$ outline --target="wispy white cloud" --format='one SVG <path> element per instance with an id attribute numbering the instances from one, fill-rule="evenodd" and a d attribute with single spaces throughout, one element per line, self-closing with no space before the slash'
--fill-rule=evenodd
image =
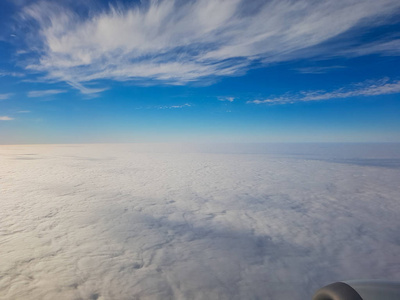
<path id="1" fill-rule="evenodd" d="M 354 56 L 360 56 L 372 54 L 379 54 L 385 56 L 395 56 L 400 55 L 400 39 L 397 39 L 382 41 L 375 42 L 362 45 L 341 52 L 345 55 Z"/>
<path id="2" fill-rule="evenodd" d="M 14 118 L 7 116 L 0 116 L 0 121 L 9 121 L 14 120 Z"/>
<path id="3" fill-rule="evenodd" d="M 299 68 L 295 69 L 300 73 L 305 74 L 321 74 L 326 73 L 333 70 L 342 69 L 347 67 L 343 66 L 336 65 L 334 66 L 317 66 L 309 67 Z"/>
<path id="4" fill-rule="evenodd" d="M 27 110 L 21 110 L 16 113 L 31 113 L 31 111 Z"/>
<path id="5" fill-rule="evenodd" d="M 218 97 L 219 102 L 220 101 L 224 101 L 233 102 L 235 99 L 235 97 L 233 97 L 229 96 L 231 97 Z"/>
<path id="6" fill-rule="evenodd" d="M 191 107 L 192 105 L 188 103 L 186 103 L 181 105 L 177 105 L 161 106 L 156 107 L 159 109 L 179 109 L 187 107 Z"/>
<path id="7" fill-rule="evenodd" d="M 4 94 L 0 94 L 0 100 L 6 100 L 13 96 L 15 94 L 11 93 L 6 93 Z"/>
<path id="8" fill-rule="evenodd" d="M 29 91 L 27 94 L 27 96 L 32 98 L 37 97 L 44 97 L 59 94 L 64 93 L 67 91 L 65 90 L 56 89 L 52 89 L 50 90 L 45 90 Z"/>
<path id="9" fill-rule="evenodd" d="M 362 83 L 358 83 L 346 88 L 342 88 L 332 91 L 304 91 L 294 95 L 287 94 L 276 97 L 268 98 L 260 100 L 259 99 L 255 100 L 247 101 L 247 103 L 260 104 L 283 104 L 299 102 L 319 101 L 324 100 L 355 97 L 360 96 L 372 96 L 392 94 L 400 93 L 400 80 L 395 81 L 391 81 L 387 78 L 376 81 L 367 81 Z"/>
<path id="10" fill-rule="evenodd" d="M 79 90 L 82 94 L 89 95 L 94 95 L 102 92 L 108 89 L 109 88 L 90 88 L 86 86 L 84 86 L 78 82 L 69 80 L 67 81 L 66 81 L 69 85 Z"/>
<path id="11" fill-rule="evenodd" d="M 175 105 L 163 105 L 153 106 L 155 105 L 149 106 L 139 107 L 135 108 L 139 110 L 144 109 L 157 109 L 162 110 L 177 109 L 181 109 L 185 108 L 192 107 L 192 104 L 188 103 L 183 103 L 185 104 Z"/>
<path id="12" fill-rule="evenodd" d="M 38 53 L 39 59 L 27 65 L 28 69 L 44 72 L 48 80 L 58 80 L 67 82 L 84 93 L 99 93 L 104 89 L 90 89 L 84 86 L 89 82 L 104 79 L 120 80 L 148 80 L 173 84 L 181 84 L 207 77 L 242 74 L 254 62 L 275 62 L 298 58 L 305 53 L 304 49 L 316 46 L 358 26 L 373 26 L 384 23 L 387 17 L 396 14 L 400 6 L 400 2 L 396 0 L 352 0 L 302 1 L 289 0 L 285 1 L 205 0 L 181 1 L 150 0 L 124 9 L 112 5 L 110 9 L 97 12 L 92 11 L 84 18 L 71 10 L 49 1 L 39 1 L 25 8 L 21 18 L 26 21 L 36 20 L 39 26 L 39 30 L 35 37 L 36 44 L 31 44 L 31 48 Z"/>
<path id="13" fill-rule="evenodd" d="M 0 69 L 0 77 L 10 76 L 13 77 L 23 77 L 26 75 L 23 73 L 19 72 L 15 72 L 1 71 Z"/>

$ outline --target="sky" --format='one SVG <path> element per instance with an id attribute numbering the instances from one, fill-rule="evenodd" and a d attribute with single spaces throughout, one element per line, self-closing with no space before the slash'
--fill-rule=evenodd
<path id="1" fill-rule="evenodd" d="M 0 2 L 0 144 L 140 142 L 400 142 L 400 2 L 396 0 L 328 0 L 324 1 L 208 0 L 78 1 L 65 0 L 55 1 L 5 0 Z"/>

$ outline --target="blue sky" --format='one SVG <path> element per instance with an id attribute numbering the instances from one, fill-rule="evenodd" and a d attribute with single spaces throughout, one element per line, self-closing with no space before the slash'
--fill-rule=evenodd
<path id="1" fill-rule="evenodd" d="M 331 0 L 321 1 L 209 0 L 79 1 L 84 3 L 69 0 L 51 1 L 6 0 L 0 2 L 0 144 L 28 143 L 154 142 L 400 142 L 400 2 L 396 0 Z"/>

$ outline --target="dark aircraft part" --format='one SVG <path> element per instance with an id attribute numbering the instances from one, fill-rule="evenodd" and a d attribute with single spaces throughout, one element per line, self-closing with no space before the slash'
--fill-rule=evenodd
<path id="1" fill-rule="evenodd" d="M 349 281 L 347 282 L 337 282 L 326 286 L 318 290 L 314 295 L 313 300 L 400 300 L 400 282 L 376 281 Z"/>
<path id="2" fill-rule="evenodd" d="M 313 300 L 363 300 L 359 294 L 352 287 L 345 283 L 341 282 L 337 282 L 326 286 L 318 290 L 315 294 L 313 298 Z"/>

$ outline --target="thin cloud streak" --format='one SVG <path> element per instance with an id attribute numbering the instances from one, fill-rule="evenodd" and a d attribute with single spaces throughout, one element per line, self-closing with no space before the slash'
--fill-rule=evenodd
<path id="1" fill-rule="evenodd" d="M 27 94 L 27 96 L 31 98 L 42 97 L 50 96 L 59 94 L 67 92 L 66 90 L 52 89 L 50 90 L 45 90 L 29 91 Z"/>
<path id="2" fill-rule="evenodd" d="M 95 96 L 95 95 L 104 91 L 108 90 L 108 88 L 90 88 L 86 87 L 79 83 L 74 81 L 69 81 L 68 79 L 67 84 L 68 84 L 72 87 L 78 89 L 82 94 Z"/>
<path id="3" fill-rule="evenodd" d="M 14 120 L 14 118 L 7 116 L 0 116 L 0 121 L 9 121 Z"/>
<path id="4" fill-rule="evenodd" d="M 347 68 L 343 66 L 327 66 L 325 67 L 307 67 L 295 69 L 300 73 L 305 74 L 324 74 L 328 72 L 334 70 Z"/>
<path id="5" fill-rule="evenodd" d="M 0 100 L 6 100 L 10 98 L 15 94 L 11 93 L 6 93 L 4 94 L 0 94 Z"/>
<path id="6" fill-rule="evenodd" d="M 173 105 L 166 108 L 177 109 L 187 107 L 191 107 L 191 104 L 187 103 L 186 103 L 182 105 Z"/>
<path id="7" fill-rule="evenodd" d="M 186 104 L 178 105 L 174 105 L 162 106 L 158 106 L 155 108 L 160 109 L 180 109 L 188 107 L 191 107 L 192 105 L 188 103 L 184 103 Z"/>
<path id="8" fill-rule="evenodd" d="M 218 97 L 219 102 L 220 101 L 223 101 L 234 102 L 235 98 L 236 97 Z"/>
<path id="9" fill-rule="evenodd" d="M 185 108 L 192 107 L 192 104 L 188 103 L 183 103 L 185 104 L 177 105 L 168 105 L 156 106 L 152 106 L 138 107 L 136 108 L 137 110 L 148 109 L 168 110 L 175 109 L 181 109 Z"/>
<path id="10" fill-rule="evenodd" d="M 25 74 L 18 72 L 12 72 L 4 71 L 0 71 L 0 77 L 4 77 L 8 76 L 13 77 L 24 77 L 25 75 Z"/>
<path id="11" fill-rule="evenodd" d="M 286 104 L 300 102 L 320 101 L 325 100 L 344 98 L 348 98 L 360 96 L 373 96 L 393 94 L 400 93 L 400 80 L 390 82 L 388 78 L 385 78 L 375 82 L 369 81 L 356 84 L 348 88 L 342 88 L 332 91 L 303 91 L 296 95 L 284 95 L 277 97 L 269 98 L 261 100 L 257 100 L 247 101 L 248 104 Z"/>
<path id="12" fill-rule="evenodd" d="M 27 69 L 44 73 L 46 79 L 68 82 L 71 86 L 86 94 L 99 93 L 105 89 L 91 89 L 84 87 L 85 83 L 104 79 L 161 82 L 168 84 L 184 84 L 209 77 L 241 75 L 254 63 L 268 63 L 296 59 L 305 53 L 304 49 L 316 46 L 330 39 L 360 26 L 372 27 L 384 23 L 385 18 L 395 14 L 400 7 L 400 2 L 393 0 L 382 0 L 378 2 L 371 0 L 356 0 L 301 1 L 256 1 L 249 2 L 242 0 L 201 0 L 184 2 L 178 1 L 150 1 L 124 9 L 114 6 L 106 11 L 90 13 L 88 18 L 83 18 L 68 8 L 46 1 L 35 3 L 25 8 L 20 19 L 26 22 L 35 20 L 40 28 L 35 38 L 40 42 L 31 44 L 31 50 L 40 56 L 36 62 L 26 65 Z M 313 52 L 313 55 L 323 54 Z"/>
<path id="13" fill-rule="evenodd" d="M 370 43 L 345 51 L 343 51 L 343 55 L 348 56 L 361 56 L 375 54 L 379 54 L 383 56 L 396 56 L 400 55 L 400 39 L 396 39 L 392 40 L 382 41 Z"/>

